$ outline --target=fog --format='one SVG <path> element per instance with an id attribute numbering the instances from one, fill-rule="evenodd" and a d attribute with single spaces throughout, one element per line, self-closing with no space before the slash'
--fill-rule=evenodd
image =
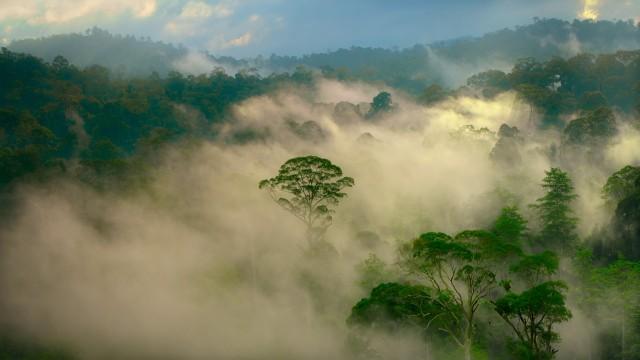
<path id="1" fill-rule="evenodd" d="M 164 150 L 145 189 L 122 193 L 98 191 L 65 179 L 20 188 L 16 213 L 0 229 L 0 323 L 20 334 L 69 348 L 85 359 L 125 358 L 352 359 L 347 342 L 349 331 L 345 321 L 356 301 L 367 294 L 358 285 L 356 265 L 372 251 L 392 264 L 396 245 L 427 231 L 453 232 L 489 226 L 502 206 L 514 204 L 530 217 L 528 205 L 543 194 L 539 184 L 549 166 L 561 166 L 571 173 L 579 198 L 575 207 L 582 236 L 607 223 L 610 215 L 601 205 L 600 189 L 612 171 L 638 160 L 639 132 L 627 129 L 596 160 L 568 150 L 562 158 L 550 156 L 552 145 L 560 147 L 560 133 L 533 127 L 529 107 L 509 92 L 489 101 L 465 94 L 425 108 L 392 91 L 397 110 L 381 119 L 366 121 L 358 114 L 360 103 L 368 102 L 382 89 L 361 83 L 347 84 L 320 79 L 313 93 L 291 88 L 245 101 L 233 108 L 230 121 L 216 127 L 216 141 L 183 143 Z M 311 154 L 329 158 L 356 182 L 338 208 L 326 237 L 339 253 L 331 258 L 315 257 L 306 250 L 304 226 L 257 188 L 258 181 L 275 175 L 280 165 L 289 158 Z M 497 132 L 503 123 L 518 127 L 523 141 L 517 148 L 521 161 L 507 166 L 489 156 L 498 138 Z M 401 358 L 429 352 L 416 336 L 405 335 L 375 340 L 388 358 Z M 595 335 L 584 316 L 577 316 L 562 327 L 561 337 L 577 345 Z M 357 232 L 374 231 L 383 241 L 374 249 L 357 242 Z"/>

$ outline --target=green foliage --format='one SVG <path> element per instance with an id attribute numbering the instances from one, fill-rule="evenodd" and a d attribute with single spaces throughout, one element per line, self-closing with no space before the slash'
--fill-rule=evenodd
<path id="1" fill-rule="evenodd" d="M 563 293 L 567 288 L 564 283 L 557 281 L 546 281 L 518 294 L 510 292 L 494 302 L 496 312 L 506 321 L 516 334 L 521 346 L 518 350 L 520 358 L 540 360 L 553 358 L 557 350 L 554 346 L 559 340 L 559 336 L 552 328 L 557 324 L 569 320 L 572 316 L 565 303 L 565 297 Z"/>
<path id="2" fill-rule="evenodd" d="M 467 84 L 473 88 L 482 90 L 483 96 L 491 98 L 500 93 L 510 89 L 510 83 L 506 73 L 499 70 L 490 70 L 473 75 L 467 80 Z"/>
<path id="3" fill-rule="evenodd" d="M 77 358 L 65 350 L 57 347 L 45 346 L 22 339 L 18 339 L 13 336 L 0 335 L 0 360 L 71 360 Z"/>
<path id="4" fill-rule="evenodd" d="M 259 188 L 268 190 L 271 197 L 283 208 L 305 223 L 308 231 L 308 240 L 312 243 L 320 239 L 326 230 L 331 225 L 333 209 L 346 194 L 343 189 L 355 185 L 352 177 L 343 177 L 341 168 L 335 165 L 326 159 L 311 155 L 291 159 L 285 162 L 280 168 L 277 176 L 259 182 Z"/>
<path id="5" fill-rule="evenodd" d="M 580 108 L 584 111 L 592 111 L 596 110 L 600 108 L 606 108 L 608 105 L 606 99 L 601 92 L 597 91 L 593 91 L 589 92 L 585 92 L 580 98 L 579 103 Z"/>
<path id="6" fill-rule="evenodd" d="M 516 206 L 502 208 L 500 215 L 495 221 L 492 227 L 492 232 L 502 241 L 512 244 L 520 245 L 523 238 L 527 231 L 527 222 L 521 214 Z"/>
<path id="7" fill-rule="evenodd" d="M 424 286 L 396 283 L 382 283 L 372 289 L 369 297 L 360 300 L 352 309 L 351 314 L 347 320 L 348 325 L 355 325 L 392 330 L 404 325 L 416 326 L 423 329 L 427 332 L 434 334 L 441 333 L 440 328 L 453 319 L 448 318 L 447 312 L 443 309 L 441 303 L 444 299 L 435 300 L 432 290 Z"/>
<path id="8" fill-rule="evenodd" d="M 378 117 L 390 112 L 395 108 L 392 102 L 392 98 L 390 93 L 383 91 L 374 97 L 369 111 L 366 115 L 366 118 L 371 119 Z"/>
<path id="9" fill-rule="evenodd" d="M 391 281 L 393 277 L 392 271 L 388 268 L 387 264 L 374 254 L 370 254 L 362 263 L 358 264 L 357 269 L 356 269 L 359 276 L 359 284 L 361 288 L 367 291 L 371 290 L 379 284 L 386 282 Z"/>
<path id="10" fill-rule="evenodd" d="M 518 262 L 511 266 L 510 270 L 517 275 L 530 284 L 536 284 L 541 282 L 544 280 L 550 280 L 550 277 L 557 271 L 559 264 L 559 260 L 556 254 L 550 251 L 545 251 L 541 253 L 530 255 L 523 255 L 521 259 Z"/>
<path id="11" fill-rule="evenodd" d="M 610 176 L 607 181 L 602 190 L 603 196 L 608 203 L 617 205 L 622 200 L 626 198 L 635 192 L 640 188 L 640 167 L 627 165 Z"/>
<path id="12" fill-rule="evenodd" d="M 608 261 L 613 261 L 621 257 L 633 260 L 640 260 L 640 249 L 637 245 L 640 238 L 640 195 L 640 167 L 628 165 L 612 174 L 602 189 L 602 194 L 609 210 L 613 210 L 613 216 L 606 231 L 598 235 L 600 239 L 598 246 L 594 249 L 598 258 Z"/>
<path id="13" fill-rule="evenodd" d="M 603 188 L 602 193 L 608 208 L 614 210 L 613 217 L 606 232 L 599 235 L 601 241 L 596 249 L 596 254 L 599 258 L 612 261 L 622 257 L 635 260 L 640 259 L 640 249 L 637 245 L 640 240 L 640 197 L 640 168 L 635 166 L 626 166 L 610 176 Z"/>
<path id="14" fill-rule="evenodd" d="M 418 102 L 425 105 L 430 105 L 441 101 L 447 98 L 449 94 L 443 87 L 437 84 L 432 84 L 426 88 L 418 97 Z"/>
<path id="15" fill-rule="evenodd" d="M 600 145 L 607 141 L 617 133 L 616 121 L 612 111 L 606 107 L 600 107 L 595 110 L 584 112 L 581 117 L 571 121 L 564 130 L 564 139 L 567 143 L 572 144 Z"/>
<path id="16" fill-rule="evenodd" d="M 93 182 L 97 177 L 87 175 L 87 170 L 113 174 L 120 178 L 131 169 L 141 169 L 133 164 L 136 156 L 151 156 L 165 144 L 187 138 L 208 139 L 217 135 L 210 125 L 224 121 L 230 105 L 256 95 L 264 94 L 283 83 L 309 86 L 309 73 L 281 74 L 265 78 L 247 72 L 230 76 L 221 71 L 199 76 L 187 76 L 171 71 L 165 78 L 154 75 L 148 77 L 124 78 L 103 67 L 95 65 L 79 69 L 63 57 L 55 56 L 50 64 L 32 56 L 14 53 L 3 48 L 0 54 L 0 169 L 0 190 L 19 180 L 35 178 L 54 171 Z M 97 41 L 92 47 L 101 46 L 100 40 L 108 41 L 111 35 L 92 32 L 88 37 L 97 36 Z M 63 168 L 60 164 L 72 159 L 81 161 L 84 166 Z"/>
<path id="17" fill-rule="evenodd" d="M 496 249 L 502 250 L 501 246 L 496 246 L 496 238 L 492 233 L 483 230 L 463 231 L 454 238 L 446 234 L 432 232 L 423 234 L 402 249 L 405 261 L 404 265 L 409 272 L 421 278 L 448 301 L 440 303 L 448 314 L 457 320 L 446 324 L 445 330 L 455 342 L 463 348 L 466 359 L 470 359 L 475 329 L 476 314 L 481 304 L 497 285 L 496 276 L 489 266 L 487 260 L 492 259 L 499 253 Z M 455 315 L 461 311 L 462 316 Z"/>
<path id="18" fill-rule="evenodd" d="M 475 252 L 475 260 L 487 263 L 498 261 L 506 261 L 513 257 L 520 255 L 521 251 L 519 244 L 515 242 L 506 239 L 491 231 L 485 230 L 465 230 L 455 236 L 456 241 L 463 243 L 471 250 Z"/>
<path id="19" fill-rule="evenodd" d="M 640 357 L 640 349 L 632 344 L 637 344 L 640 339 L 637 329 L 640 324 L 640 262 L 626 260 L 617 260 L 605 266 L 594 266 L 590 263 L 586 262 L 582 267 L 581 275 L 583 284 L 580 290 L 580 304 L 585 311 L 591 314 L 595 321 L 605 326 L 612 327 L 618 331 L 609 332 L 609 344 L 604 344 L 602 352 L 604 357 L 611 358 L 616 357 L 630 359 L 634 359 Z"/>
<path id="20" fill-rule="evenodd" d="M 503 91 L 515 90 L 520 98 L 531 105 L 531 122 L 534 112 L 542 115 L 542 122 L 538 125 L 561 125 L 561 115 L 570 115 L 579 111 L 583 113 L 580 118 L 573 121 L 565 132 L 566 140 L 574 144 L 589 141 L 605 139 L 615 133 L 615 122 L 609 107 L 613 107 L 628 113 L 638 104 L 637 79 L 639 75 L 640 51 L 619 51 L 612 54 L 601 54 L 597 56 L 584 53 L 565 60 L 558 57 L 554 57 L 544 62 L 535 57 L 521 58 L 514 66 L 510 73 L 506 74 L 493 70 L 475 75 L 468 79 L 468 84 L 483 93 L 487 97 L 492 97 Z"/>
<path id="21" fill-rule="evenodd" d="M 573 184 L 567 173 L 557 168 L 552 168 L 546 172 L 542 185 L 547 194 L 536 200 L 536 204 L 531 205 L 539 215 L 542 228 L 537 239 L 540 245 L 566 254 L 571 252 L 577 242 L 578 238 L 576 231 L 577 218 L 573 217 L 573 211 L 571 207 L 571 203 L 577 196 L 574 192 Z"/>

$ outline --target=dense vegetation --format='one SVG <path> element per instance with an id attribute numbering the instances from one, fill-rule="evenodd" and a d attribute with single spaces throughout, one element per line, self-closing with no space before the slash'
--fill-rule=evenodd
<path id="1" fill-rule="evenodd" d="M 68 177 L 98 191 L 122 193 L 144 184 L 161 147 L 209 140 L 224 145 L 262 141 L 271 134 L 254 133 L 251 129 L 220 138 L 220 129 L 231 121 L 233 106 L 253 97 L 270 94 L 282 88 L 313 89 L 319 78 L 381 82 L 412 92 L 416 102 L 427 108 L 464 96 L 480 99 L 494 99 L 504 92 L 514 92 L 528 107 L 531 128 L 560 132 L 560 144 L 548 152 L 553 164 L 572 164 L 573 155 L 601 164 L 603 147 L 625 128 L 637 128 L 640 111 L 640 50 L 558 57 L 572 36 L 593 52 L 615 51 L 627 44 L 638 45 L 640 30 L 630 22 L 607 22 L 540 20 L 529 26 L 489 34 L 483 37 L 402 50 L 352 49 L 298 58 L 276 57 L 254 60 L 267 66 L 290 69 L 300 64 L 323 69 L 315 73 L 300 66 L 293 72 L 261 76 L 250 70 L 231 75 L 221 70 L 197 76 L 174 72 L 170 64 L 186 51 L 159 43 L 116 37 L 95 28 L 86 35 L 61 36 L 13 43 L 12 48 L 41 54 L 46 60 L 2 48 L 0 57 L 0 204 L 8 210 L 15 185 Z M 374 251 L 357 266 L 359 290 L 367 296 L 342 308 L 352 308 L 345 320 L 351 332 L 347 347 L 355 358 L 375 358 L 371 337 L 413 330 L 437 358 L 542 360 L 558 357 L 562 342 L 559 329 L 574 317 L 573 308 L 601 327 L 597 341 L 601 358 L 631 360 L 640 358 L 640 166 L 632 163 L 612 173 L 601 188 L 611 220 L 588 238 L 580 238 L 575 203 L 578 196 L 570 169 L 552 166 L 539 181 L 541 196 L 529 204 L 518 204 L 505 197 L 499 214 L 488 226 L 444 233 L 436 227 L 401 240 L 394 249 L 395 261 L 386 263 Z M 287 160 L 275 175 L 257 183 L 283 209 L 304 225 L 306 242 L 298 244 L 307 260 L 330 274 L 341 255 L 325 238 L 339 207 L 360 180 L 344 175 L 336 160 L 308 154 Z M 488 70 L 468 78 L 467 86 L 453 90 L 441 87 L 427 60 L 434 55 L 465 61 L 487 57 L 500 47 L 499 59 L 516 63 L 510 71 Z M 524 139 L 517 127 L 503 124 L 497 133 L 470 125 L 453 134 L 462 140 L 468 134 L 493 138 L 493 149 L 487 156 L 508 178 L 511 167 L 523 165 L 519 152 Z M 381 91 L 367 104 L 313 104 L 330 107 L 336 119 L 349 113 L 365 124 L 380 124 L 402 110 L 387 91 Z M 0 358 L 63 359 L 72 357 L 63 349 L 42 347 L 10 335 L 0 337 Z M 312 306 L 325 306 L 333 290 L 312 272 L 303 272 L 301 282 L 306 285 Z M 289 130 L 310 144 L 323 136 L 323 129 L 314 121 L 299 123 L 288 118 Z M 126 51 L 136 49 L 127 70 L 117 71 L 117 57 L 102 57 L 104 50 Z M 359 233 L 362 242 L 379 242 L 376 233 Z M 541 46 L 538 39 L 548 36 L 555 45 Z M 357 141 L 378 141 L 366 132 Z M 66 47 L 71 40 L 83 45 L 74 50 Z M 145 68 L 131 65 L 154 58 Z M 73 59 L 53 54 L 61 49 Z"/>
<path id="2" fill-rule="evenodd" d="M 141 78 L 120 78 L 105 68 L 98 65 L 82 68 L 71 65 L 64 57 L 57 57 L 49 64 L 33 56 L 14 53 L 4 49 L 0 55 L 0 76 L 3 80 L 0 91 L 0 113 L 2 120 L 0 135 L 0 186 L 5 186 L 18 177 L 43 172 L 73 172 L 82 178 L 95 180 L 119 174 L 132 165 L 131 155 L 150 152 L 161 143 L 187 137 L 212 138 L 215 134 L 215 124 L 222 122 L 231 104 L 271 91 L 284 84 L 308 85 L 311 80 L 310 74 L 301 71 L 291 74 L 275 75 L 265 78 L 249 73 L 239 73 L 234 76 L 219 72 L 198 76 L 185 76 L 174 71 L 162 78 L 155 74 Z M 68 162 L 71 158 L 79 160 L 77 167 Z"/>
<path id="3" fill-rule="evenodd" d="M 602 137 L 610 136 L 613 130 L 611 108 L 626 112 L 640 111 L 640 51 L 620 51 L 613 54 L 601 54 L 597 56 L 585 53 L 566 59 L 556 57 L 543 63 L 531 58 L 520 59 L 508 74 L 495 69 L 477 74 L 469 78 L 468 85 L 481 90 L 484 96 L 490 97 L 507 90 L 514 90 L 544 116 L 545 123 L 557 123 L 561 116 L 581 111 L 581 117 L 575 120 L 566 130 L 567 140 L 571 142 L 583 142 L 587 140 L 581 132 L 588 132 L 592 141 Z M 595 123 L 602 124 L 595 127 Z"/>

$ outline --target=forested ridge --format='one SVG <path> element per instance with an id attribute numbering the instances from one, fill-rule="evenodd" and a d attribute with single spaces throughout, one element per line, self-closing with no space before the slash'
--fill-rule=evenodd
<path id="1" fill-rule="evenodd" d="M 371 359 L 433 358 L 438 359 L 640 359 L 640 165 L 636 145 L 640 144 L 640 50 L 618 50 L 622 43 L 638 45 L 638 27 L 629 22 L 605 22 L 540 20 L 529 26 L 439 45 L 402 50 L 354 49 L 299 58 L 271 57 L 268 65 L 291 70 L 263 75 L 251 68 L 229 75 L 221 68 L 202 75 L 181 74 L 161 58 L 179 57 L 187 51 L 147 40 L 147 51 L 166 50 L 151 67 L 118 72 L 116 63 L 80 66 L 96 58 L 71 61 L 54 53 L 64 37 L 20 42 L 0 53 L 0 186 L 3 230 L 0 234 L 0 288 L 16 292 L 0 300 L 0 359 L 234 357 L 314 358 L 322 348 L 328 358 Z M 435 77 L 420 78 L 419 67 L 406 64 L 432 52 L 452 58 L 488 57 L 491 48 L 504 47 L 501 61 L 511 61 L 510 70 L 489 69 L 470 76 L 462 87 L 448 86 Z M 522 37 L 551 32 L 559 44 L 570 40 L 570 33 L 594 53 L 560 54 L 559 48 L 522 43 Z M 44 59 L 12 50 L 51 42 Z M 96 29 L 86 36 L 138 46 L 136 39 L 115 39 Z M 242 319 L 221 333 L 209 327 L 235 316 Z M 156 327 L 122 331 L 126 327 L 147 320 Z M 178 336 L 182 346 L 153 342 Z M 235 335 L 244 334 L 258 343 L 256 350 Z M 105 322 L 95 304 L 103 304 L 108 318 Z M 38 301 L 40 287 L 52 300 Z M 273 336 L 283 330 L 294 340 Z M 365 64 L 354 63 L 350 57 L 368 59 Z M 227 339 L 224 347 L 216 347 L 217 339 Z"/>
<path id="2" fill-rule="evenodd" d="M 500 30 L 476 37 L 469 37 L 427 44 L 417 44 L 411 48 L 397 49 L 355 47 L 297 56 L 286 56 L 273 54 L 243 59 L 213 55 L 207 52 L 202 52 L 202 57 L 211 61 L 211 67 L 220 66 L 238 70 L 256 68 L 263 73 L 290 72 L 300 65 L 321 71 L 327 75 L 341 79 L 359 79 L 371 82 L 378 82 L 413 93 L 419 93 L 425 87 L 434 83 L 444 86 L 459 86 L 467 77 L 497 65 L 503 70 L 508 69 L 518 59 L 531 57 L 539 61 L 546 61 L 555 56 L 568 57 L 581 53 L 603 54 L 624 50 L 633 50 L 640 46 L 640 30 L 633 21 L 609 21 L 536 19 L 530 24 Z M 186 47 L 153 41 L 149 38 L 117 35 L 98 28 L 92 28 L 81 34 L 56 35 L 48 37 L 13 41 L 8 47 L 12 51 L 31 54 L 50 62 L 60 54 L 77 66 L 101 65 L 123 75 L 146 76 L 155 71 L 162 75 L 169 74 L 190 51 Z"/>
<path id="3" fill-rule="evenodd" d="M 63 172 L 68 170 L 63 160 L 78 159 L 80 165 L 77 171 L 91 177 L 122 173 L 130 164 L 124 159 L 131 159 L 133 154 L 149 151 L 165 142 L 187 137 L 210 138 L 215 135 L 215 124 L 224 121 L 226 112 L 232 104 L 276 89 L 285 84 L 307 85 L 311 80 L 310 74 L 303 71 L 291 74 L 275 75 L 265 78 L 249 73 L 241 73 L 231 76 L 221 71 L 198 76 L 186 76 L 174 71 L 163 78 L 156 74 L 139 78 L 120 78 L 106 68 L 97 65 L 84 68 L 73 66 L 64 57 L 57 57 L 49 64 L 33 56 L 15 53 L 4 49 L 0 55 L 0 70 L 3 80 L 1 100 L 2 126 L 2 147 L 0 183 L 5 186 L 17 178 L 42 171 Z"/>

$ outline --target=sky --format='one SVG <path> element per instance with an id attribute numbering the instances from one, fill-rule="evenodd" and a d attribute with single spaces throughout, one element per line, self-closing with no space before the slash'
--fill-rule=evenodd
<path id="1" fill-rule="evenodd" d="M 277 54 L 284 55 L 297 55 L 355 46 L 392 47 L 408 47 L 418 43 L 427 43 L 466 36 L 476 36 L 503 28 L 531 23 L 534 17 L 568 19 L 640 19 L 640 0 L 449 0 L 445 1 L 425 0 L 0 0 L 0 42 L 6 44 L 15 39 L 38 37 L 59 33 L 80 32 L 95 26 L 120 34 L 131 34 L 168 42 L 183 44 L 188 47 L 207 50 L 216 55 L 249 56 Z"/>

